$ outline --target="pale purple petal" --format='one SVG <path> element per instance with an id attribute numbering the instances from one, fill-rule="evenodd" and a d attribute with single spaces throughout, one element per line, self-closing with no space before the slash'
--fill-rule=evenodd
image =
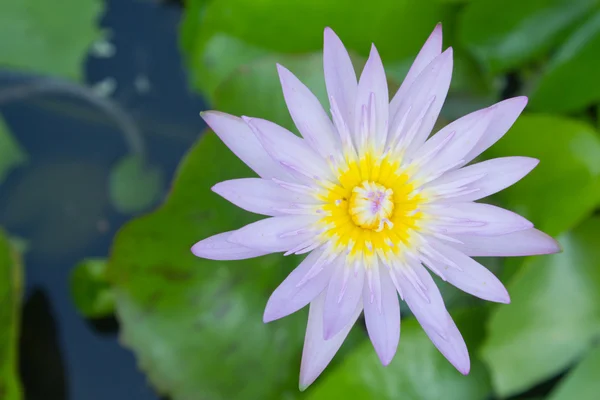
<path id="1" fill-rule="evenodd" d="M 449 197 L 443 201 L 457 202 L 472 201 L 478 200 L 500 191 L 512 185 L 517 182 L 525 176 L 538 165 L 539 160 L 527 157 L 503 157 L 489 160 L 461 168 L 457 170 L 448 172 L 441 177 L 430 183 L 426 189 L 434 193 L 438 192 L 441 187 L 448 187 L 455 183 L 457 188 L 461 188 L 465 194 Z M 461 181 L 468 182 L 473 181 L 464 185 L 460 185 Z"/>
<path id="2" fill-rule="evenodd" d="M 392 99 L 390 106 L 390 117 L 394 116 L 398 110 L 401 100 L 405 97 L 408 90 L 418 76 L 429 63 L 436 57 L 441 54 L 442 44 L 442 24 L 437 24 L 435 28 L 416 57 L 403 82 Z"/>
<path id="3" fill-rule="evenodd" d="M 288 179 L 289 175 L 279 164 L 268 155 L 266 151 L 244 121 L 240 118 L 224 113 L 216 111 L 207 111 L 200 113 L 203 119 L 233 153 L 252 169 L 260 176 L 266 179 L 274 178 L 283 179 Z"/>
<path id="4" fill-rule="evenodd" d="M 364 266 L 355 267 L 346 264 L 345 257 L 339 257 L 330 267 L 334 268 L 332 276 L 326 292 L 325 308 L 324 312 L 323 335 L 324 339 L 327 340 L 333 337 L 341 331 L 352 321 L 353 313 L 361 299 L 363 291 L 364 274 Z"/>
<path id="5" fill-rule="evenodd" d="M 396 113 L 392 118 L 390 134 L 392 139 L 398 138 L 414 130 L 413 136 L 407 145 L 406 154 L 410 155 L 423 144 L 432 131 L 448 92 L 453 68 L 452 48 L 450 48 L 438 56 L 422 71 L 408 90 L 401 102 Z M 405 117 L 405 128 L 399 131 L 398 126 Z"/>
<path id="6" fill-rule="evenodd" d="M 464 164 L 468 163 L 498 141 L 510 128 L 514 123 L 525 107 L 528 101 L 527 97 L 523 96 L 505 100 L 491 107 L 494 115 L 488 128 L 480 140 L 464 159 Z"/>
<path id="7" fill-rule="evenodd" d="M 418 163 L 418 176 L 425 178 L 429 175 L 435 175 L 446 171 L 451 168 L 454 168 L 477 143 L 488 127 L 492 116 L 490 109 L 482 109 L 467 115 L 449 124 L 424 143 L 413 155 L 413 162 Z"/>
<path id="8" fill-rule="evenodd" d="M 445 279 L 450 283 L 460 289 L 468 293 L 485 300 L 502 303 L 509 303 L 510 299 L 509 295 L 505 287 L 493 273 L 476 261 L 450 246 L 436 241 L 430 243 L 433 248 L 450 262 L 452 265 L 440 260 L 432 260 L 435 270 L 442 272 Z"/>
<path id="9" fill-rule="evenodd" d="M 440 335 L 444 335 L 447 327 L 446 320 L 446 316 L 447 312 L 439 290 L 430 275 L 420 263 L 411 262 L 410 265 L 395 263 L 392 270 L 396 275 L 396 280 L 398 283 L 404 300 L 407 304 L 424 329 L 436 331 Z"/>
<path id="10" fill-rule="evenodd" d="M 321 157 L 302 139 L 280 126 L 264 119 L 243 117 L 246 122 L 257 136 L 260 142 L 271 157 L 290 170 L 297 177 L 310 180 L 333 179 L 332 173 L 325 160 Z"/>
<path id="11" fill-rule="evenodd" d="M 410 265 L 421 283 L 423 284 L 427 299 L 406 280 L 399 281 L 404 298 L 412 312 L 436 347 L 448 360 L 453 365 L 463 374 L 467 374 L 470 369 L 470 363 L 468 351 L 461 335 L 446 309 L 442 298 L 438 288 L 429 274 L 421 264 Z"/>
<path id="12" fill-rule="evenodd" d="M 323 254 L 323 249 L 317 249 L 309 254 L 288 276 L 277 288 L 272 294 L 269 299 L 266 306 L 263 318 L 264 322 L 269 322 L 284 317 L 293 313 L 304 307 L 316 298 L 327 286 L 331 277 L 332 269 L 327 265 L 321 265 L 315 264 L 320 261 L 320 258 Z M 314 270 L 316 265 L 317 271 Z"/>
<path id="13" fill-rule="evenodd" d="M 357 88 L 357 78 L 349 55 L 343 44 L 339 38 L 330 28 L 326 28 L 324 32 L 324 53 L 323 58 L 325 82 L 328 94 L 328 98 L 334 98 L 340 111 L 341 115 L 348 127 L 352 127 L 354 122 L 354 111 Z"/>
<path id="14" fill-rule="evenodd" d="M 371 341 L 383 365 L 388 365 L 392 360 L 396 352 L 400 336 L 400 311 L 397 291 L 390 277 L 387 269 L 378 267 L 374 267 L 379 269 L 377 276 L 380 280 L 380 284 L 379 288 L 374 285 L 373 288 L 381 292 L 377 295 L 372 295 L 369 285 L 364 285 L 363 303 L 366 326 Z"/>
<path id="15" fill-rule="evenodd" d="M 447 321 L 447 325 L 445 337 L 438 336 L 437 332 L 425 330 L 430 339 L 436 347 L 444 356 L 461 374 L 466 375 L 470 372 L 470 360 L 468 350 L 465 342 L 459 330 L 449 314 L 446 314 Z"/>
<path id="16" fill-rule="evenodd" d="M 213 186 L 212 190 L 227 200 L 239 207 L 248 211 L 264 215 L 275 216 L 285 215 L 289 213 L 281 210 L 292 209 L 298 205 L 315 204 L 315 198 L 306 194 L 302 194 L 285 189 L 273 181 L 257 178 L 242 178 L 221 182 Z"/>
<path id="17" fill-rule="evenodd" d="M 270 253 L 269 251 L 265 251 L 248 248 L 228 241 L 228 239 L 234 231 L 230 231 L 214 235 L 198 242 L 192 246 L 191 251 L 195 256 L 207 259 L 216 260 L 238 260 L 258 257 Z"/>
<path id="18" fill-rule="evenodd" d="M 461 234 L 451 235 L 462 243 L 452 243 L 453 247 L 469 256 L 496 257 L 524 256 L 550 254 L 556 253 L 561 251 L 559 243 L 554 239 L 548 235 L 534 228 L 499 236 L 488 236 Z"/>
<path id="19" fill-rule="evenodd" d="M 278 70 L 285 99 L 291 116 L 297 128 L 310 146 L 325 158 L 338 154 L 340 146 L 340 140 L 329 117 L 316 97 L 299 79 L 283 66 L 278 65 Z"/>
<path id="20" fill-rule="evenodd" d="M 369 139 L 374 146 L 383 148 L 387 139 L 389 108 L 389 96 L 387 82 L 383 64 L 376 47 L 372 45 L 370 54 L 360 78 L 356 98 L 354 131 L 355 135 L 355 143 L 362 143 L 356 136 L 361 129 L 361 118 L 365 115 L 361 111 L 363 108 L 369 110 L 370 105 L 375 108 L 370 113 L 375 119 L 374 123 L 370 124 L 374 127 L 374 131 L 369 133 Z M 374 100 L 372 105 L 370 104 L 372 99 Z"/>
<path id="21" fill-rule="evenodd" d="M 510 211 L 493 205 L 470 202 L 462 203 L 450 203 L 432 208 L 429 214 L 431 216 L 430 225 L 437 228 L 444 234 L 467 234 L 489 236 L 497 236 L 533 228 L 533 224 L 531 222 L 517 214 Z"/>
<path id="22" fill-rule="evenodd" d="M 305 390 L 322 372 L 330 362 L 341 346 L 362 310 L 362 303 L 358 303 L 348 323 L 339 333 L 328 340 L 323 339 L 323 316 L 325 300 L 325 293 L 322 293 L 310 304 L 310 308 L 300 370 L 300 390 Z"/>
<path id="23" fill-rule="evenodd" d="M 269 252 L 276 252 L 287 251 L 301 244 L 314 237 L 313 227 L 319 218 L 301 215 L 299 216 L 281 216 L 264 219 L 247 225 L 232 233 L 228 240 L 232 242 L 246 247 Z"/>

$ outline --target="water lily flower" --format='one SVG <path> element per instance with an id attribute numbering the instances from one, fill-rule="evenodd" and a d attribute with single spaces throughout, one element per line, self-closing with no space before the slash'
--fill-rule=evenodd
<path id="1" fill-rule="evenodd" d="M 300 389 L 308 387 L 328 365 L 362 312 L 368 334 L 383 365 L 389 364 L 397 351 L 401 326 L 399 300 L 404 300 L 435 346 L 463 375 L 469 373 L 470 361 L 466 344 L 446 308 L 431 273 L 474 296 L 494 302 L 509 303 L 509 294 L 501 282 L 472 256 L 523 256 L 559 252 L 558 242 L 533 227 L 533 223 L 510 211 L 477 201 L 519 181 L 537 165 L 538 160 L 526 157 L 504 157 L 466 165 L 506 134 L 528 102 L 526 97 L 511 98 L 458 119 L 429 137 L 448 93 L 453 65 L 452 48 L 442 51 L 442 30 L 439 24 L 425 43 L 396 94 L 390 100 L 383 64 L 374 45 L 359 80 L 343 43 L 330 28 L 325 29 L 323 63 L 330 115 L 311 92 L 287 68 L 277 65 L 287 107 L 302 138 L 276 124 L 260 118 L 238 117 L 211 110 L 201 115 L 221 140 L 260 177 L 229 180 L 215 185 L 213 191 L 247 211 L 269 216 L 234 231 L 221 233 L 196 243 L 191 249 L 196 256 L 216 260 L 235 260 L 261 256 L 269 253 L 308 254 L 271 295 L 264 313 L 264 322 L 280 319 L 310 304 L 300 375 Z"/>

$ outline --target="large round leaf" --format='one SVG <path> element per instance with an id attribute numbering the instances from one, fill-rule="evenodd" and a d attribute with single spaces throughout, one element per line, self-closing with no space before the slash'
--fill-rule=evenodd
<path id="1" fill-rule="evenodd" d="M 565 252 L 559 254 L 528 259 L 520 270 L 513 278 L 508 286 L 512 301 L 510 305 L 498 307 L 490 318 L 487 339 L 482 350 L 482 356 L 491 371 L 494 388 L 500 395 L 505 396 L 519 392 L 558 373 L 578 358 L 592 345 L 592 341 L 600 332 L 600 248 L 597 241 L 600 236 L 600 218 L 592 218 L 573 231 L 558 238 Z"/>
<path id="2" fill-rule="evenodd" d="M 156 212 L 126 225 L 117 235 L 109 262 L 109 274 L 115 290 L 117 315 L 121 322 L 123 342 L 136 353 L 140 365 L 160 392 L 167 393 L 175 399 L 276 399 L 290 388 L 296 388 L 300 351 L 304 330 L 303 316 L 298 315 L 267 326 L 262 321 L 262 313 L 269 294 L 291 269 L 298 260 L 274 256 L 234 262 L 220 262 L 197 259 L 189 249 L 194 242 L 216 233 L 240 227 L 254 219 L 250 214 L 235 207 L 211 192 L 211 186 L 222 180 L 251 175 L 250 171 L 212 134 L 207 134 L 189 153 L 182 164 L 171 194 L 166 204 Z"/>
<path id="3" fill-rule="evenodd" d="M 22 290 L 22 268 L 19 256 L 13 250 L 4 232 L 0 230 L 0 398 L 4 400 L 21 400 L 22 392 L 18 376 L 18 348 Z"/>
<path id="4" fill-rule="evenodd" d="M 556 112 L 567 112 L 580 109 L 600 99 L 600 84 L 598 84 L 598 71 L 600 71 L 600 11 L 592 15 L 590 19 L 576 31 L 554 56 L 532 95 L 532 107 L 542 110 Z"/>
<path id="5" fill-rule="evenodd" d="M 464 10 L 459 25 L 459 38 L 462 44 L 472 51 L 492 72 L 501 72 L 511 69 L 542 55 L 547 51 L 559 40 L 566 29 L 583 16 L 596 4 L 596 0 L 503 0 L 501 1 L 472 1 Z"/>
<path id="6" fill-rule="evenodd" d="M 52 75 L 81 80 L 83 68 L 83 62 L 92 43 L 102 36 L 97 24 L 102 11 L 104 2 L 100 0 L 64 0 L 58 1 L 36 0 L 0 1 L 0 66 L 27 70 L 35 73 Z"/>
<path id="7" fill-rule="evenodd" d="M 506 206 L 533 221 L 539 228 L 552 235 L 561 233 L 571 228 L 592 212 L 600 200 L 600 141 L 596 132 L 588 125 L 577 121 L 559 117 L 540 115 L 525 115 L 520 118 L 506 136 L 484 154 L 489 157 L 516 156 L 531 156 L 539 159 L 540 163 L 527 177 L 512 187 L 501 192 L 498 196 Z"/>
<path id="8" fill-rule="evenodd" d="M 485 368 L 479 361 L 474 360 L 470 374 L 466 377 L 460 374 L 441 354 L 434 346 L 414 318 L 402 320 L 400 341 L 397 354 L 389 366 L 383 367 L 370 342 L 366 342 L 354 350 L 346 359 L 309 393 L 309 400 L 327 400 L 339 397 L 350 400 L 376 399 L 381 400 L 436 400 L 440 399 L 451 400 L 479 400 L 485 398 L 491 389 Z M 457 312 L 455 316 L 467 344 L 473 353 L 483 336 L 483 320 L 485 316 L 483 309 Z"/>

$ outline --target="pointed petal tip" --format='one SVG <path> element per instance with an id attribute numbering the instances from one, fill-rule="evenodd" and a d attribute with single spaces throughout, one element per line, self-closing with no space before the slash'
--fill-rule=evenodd
<path id="1" fill-rule="evenodd" d="M 377 354 L 380 360 L 381 364 L 385 367 L 389 366 L 389 365 L 392 361 L 394 357 L 396 352 L 394 351 L 393 353 L 389 352 L 390 353 L 383 353 L 377 352 Z"/>
<path id="2" fill-rule="evenodd" d="M 299 383 L 299 390 L 300 392 L 304 392 L 310 385 L 312 383 L 303 383 L 302 380 Z"/>
<path id="3" fill-rule="evenodd" d="M 268 323 L 278 319 L 269 309 L 269 304 L 267 304 L 263 316 L 263 323 Z"/>
<path id="4" fill-rule="evenodd" d="M 519 102 L 523 103 L 523 107 L 525 107 L 528 103 L 528 97 L 526 96 L 517 96 L 519 97 L 515 97 L 516 100 L 517 98 Z"/>
<path id="5" fill-rule="evenodd" d="M 562 245 L 555 239 L 552 238 L 554 243 L 553 242 L 554 248 L 552 253 L 548 253 L 551 254 L 562 253 L 563 251 Z"/>

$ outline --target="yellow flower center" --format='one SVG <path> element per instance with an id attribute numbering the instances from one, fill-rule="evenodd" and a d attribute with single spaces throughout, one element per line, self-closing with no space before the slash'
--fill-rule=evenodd
<path id="1" fill-rule="evenodd" d="M 424 200 L 420 195 L 415 193 L 413 184 L 409 182 L 410 176 L 400 168 L 400 160 L 390 158 L 386 156 L 377 157 L 368 152 L 357 160 L 351 158 L 337 170 L 337 183 L 331 185 L 321 194 L 320 199 L 325 203 L 323 209 L 324 215 L 319 224 L 324 228 L 323 237 L 332 243 L 337 251 L 348 250 L 350 258 L 363 256 L 367 259 L 377 253 L 384 254 L 391 252 L 399 253 L 401 244 L 408 243 L 411 230 L 415 230 L 422 215 L 418 207 Z"/>

